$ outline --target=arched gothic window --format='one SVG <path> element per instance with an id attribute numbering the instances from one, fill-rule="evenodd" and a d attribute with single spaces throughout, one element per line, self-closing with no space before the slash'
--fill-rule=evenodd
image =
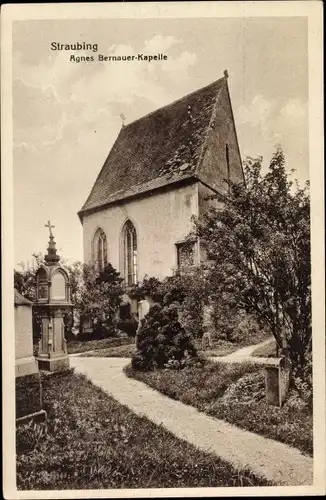
<path id="1" fill-rule="evenodd" d="M 127 220 L 123 228 L 123 264 L 124 276 L 126 284 L 128 285 L 137 284 L 137 235 L 136 230 L 133 224 L 130 220 Z"/>
<path id="2" fill-rule="evenodd" d="M 106 235 L 103 230 L 99 228 L 96 232 L 94 236 L 93 243 L 93 261 L 95 264 L 98 271 L 102 271 L 107 264 L 107 242 Z"/>

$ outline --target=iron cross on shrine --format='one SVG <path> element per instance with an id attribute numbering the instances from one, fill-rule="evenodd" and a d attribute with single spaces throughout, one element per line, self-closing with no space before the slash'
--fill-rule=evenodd
<path id="1" fill-rule="evenodd" d="M 52 228 L 56 227 L 53 225 L 52 226 L 49 220 L 48 223 L 44 226 L 49 228 L 50 236 L 51 237 L 53 237 L 52 230 Z"/>

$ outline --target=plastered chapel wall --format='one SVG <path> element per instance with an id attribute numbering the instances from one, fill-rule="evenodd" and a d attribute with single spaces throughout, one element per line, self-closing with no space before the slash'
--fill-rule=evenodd
<path id="1" fill-rule="evenodd" d="M 122 273 L 121 236 L 121 230 L 126 220 L 130 218 L 136 227 L 138 242 L 138 280 L 142 280 L 144 275 L 155 276 L 161 279 L 171 274 L 176 266 L 177 260 L 175 243 L 184 239 L 192 228 L 191 215 L 198 215 L 198 185 L 195 183 L 190 185 L 157 194 L 155 193 L 145 198 L 132 200 L 123 204 L 109 207 L 103 211 L 83 216 L 83 225 L 84 260 L 89 263 L 92 258 L 92 240 L 96 230 L 100 227 L 105 231 L 107 238 L 108 261 L 118 270 Z"/>
<path id="2" fill-rule="evenodd" d="M 207 210 L 211 207 L 222 209 L 223 207 L 223 203 L 214 198 L 212 200 L 210 197 L 215 195 L 214 191 L 208 187 L 200 183 L 198 185 L 198 196 L 199 214 L 199 218 L 201 218 Z"/>

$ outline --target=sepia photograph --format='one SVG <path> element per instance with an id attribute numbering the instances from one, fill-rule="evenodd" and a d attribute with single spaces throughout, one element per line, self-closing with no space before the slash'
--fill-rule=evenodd
<path id="1" fill-rule="evenodd" d="M 323 313 L 323 239 L 322 62 L 321 3 L 307 2 L 254 2 L 146 4 L 83 4 L 78 16 L 74 5 L 5 6 L 2 12 L 2 153 L 5 280 L 3 328 L 6 343 L 3 364 L 7 427 L 3 426 L 7 499 L 156 496 L 215 496 L 325 494 L 325 329 Z"/>

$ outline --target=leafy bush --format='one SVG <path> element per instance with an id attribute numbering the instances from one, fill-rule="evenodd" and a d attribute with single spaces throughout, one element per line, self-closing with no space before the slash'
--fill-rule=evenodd
<path id="1" fill-rule="evenodd" d="M 197 356 L 197 352 L 191 339 L 191 336 L 185 332 L 178 319 L 178 304 L 173 304 L 162 306 L 159 304 L 155 304 L 151 307 L 149 312 L 141 322 L 141 325 L 136 337 L 136 345 L 137 351 L 132 359 L 132 365 L 134 369 L 143 370 L 150 370 L 157 367 L 162 368 L 168 363 L 173 361 L 179 363 L 179 367 L 182 367 L 181 361 L 187 356 L 193 357 Z"/>
<path id="2" fill-rule="evenodd" d="M 149 278 L 147 277 L 139 284 L 128 291 L 128 293 L 131 297 L 139 299 L 150 298 L 153 302 L 158 303 L 162 306 L 169 306 L 173 304 L 178 304 L 180 322 L 186 331 L 195 338 L 202 336 L 203 332 L 202 324 L 203 314 L 203 307 L 207 300 L 207 285 L 204 271 L 200 268 L 192 268 L 166 278 L 162 282 L 154 277 Z"/>
<path id="3" fill-rule="evenodd" d="M 138 326 L 138 322 L 134 317 L 130 317 L 132 318 L 121 320 L 123 319 L 118 320 L 117 324 L 117 328 L 128 335 L 130 337 L 135 337 L 137 330 Z"/>
<path id="4" fill-rule="evenodd" d="M 99 274 L 94 265 L 90 264 L 83 264 L 78 262 L 68 268 L 71 284 L 72 292 L 72 300 L 75 309 L 81 318 L 86 318 L 94 324 L 94 332 L 91 334 L 81 334 L 78 338 L 82 340 L 93 338 L 102 339 L 115 335 L 116 329 L 115 319 L 121 302 L 124 291 L 120 275 L 109 262 Z"/>
<path id="5" fill-rule="evenodd" d="M 212 335 L 213 339 L 220 339 L 235 343 L 247 345 L 256 343 L 264 339 L 268 336 L 268 332 L 264 332 L 258 325 L 254 318 L 243 310 L 235 310 L 230 308 L 227 303 L 227 299 L 221 296 L 212 301 L 212 323 L 214 330 Z"/>

